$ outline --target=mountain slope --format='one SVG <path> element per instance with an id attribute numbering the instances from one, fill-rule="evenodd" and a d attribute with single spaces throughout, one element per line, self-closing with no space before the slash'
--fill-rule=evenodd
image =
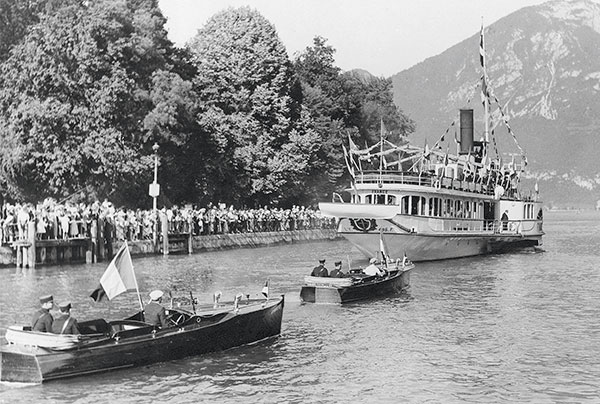
<path id="1" fill-rule="evenodd" d="M 519 143 L 527 152 L 529 164 L 528 171 L 538 179 L 544 200 L 559 205 L 583 203 L 588 206 L 600 198 L 600 36 L 600 5 L 590 0 L 560 0 L 524 8 L 503 18 L 485 29 L 487 68 L 490 84 L 510 119 L 509 123 Z M 479 31 L 473 36 L 443 52 L 393 76 L 394 102 L 417 123 L 417 130 L 411 142 L 421 146 L 426 140 L 430 145 L 437 140 L 456 117 L 459 107 L 474 107 L 476 116 L 481 116 L 480 88 L 476 88 L 481 74 L 479 59 Z M 518 152 L 512 144 L 512 135 L 496 130 L 503 151 Z M 475 123 L 477 133 L 482 136 L 483 124 L 481 119 Z"/>

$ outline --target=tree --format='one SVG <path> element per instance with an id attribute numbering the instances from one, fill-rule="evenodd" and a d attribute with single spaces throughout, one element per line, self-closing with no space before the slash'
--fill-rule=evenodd
<path id="1" fill-rule="evenodd" d="M 10 49 L 24 38 L 29 27 L 38 23 L 40 11 L 45 8 L 47 0 L 0 0 L 0 62 L 6 60 Z"/>
<path id="2" fill-rule="evenodd" d="M 247 7 L 235 9 L 231 8 L 213 16 L 191 41 L 189 46 L 198 74 L 194 80 L 199 96 L 198 119 L 204 132 L 210 133 L 217 152 L 215 160 L 219 162 L 220 169 L 214 180 L 214 198 L 226 201 L 242 201 L 250 205 L 274 204 L 283 203 L 291 194 L 299 194 L 309 173 L 309 163 L 314 153 L 316 137 L 313 131 L 302 124 L 302 110 L 290 96 L 294 89 L 293 76 L 285 49 L 279 38 L 273 25 L 257 12 Z"/>
<path id="3" fill-rule="evenodd" d="M 0 175 L 10 195 L 15 198 L 39 199 L 48 196 L 62 197 L 84 187 L 97 196 L 110 196 L 117 201 L 141 203 L 139 190 L 144 189 L 152 173 L 151 145 L 161 133 L 144 128 L 143 123 L 154 106 L 151 94 L 156 81 L 155 73 L 169 70 L 168 58 L 172 52 L 164 27 L 165 21 L 155 0 L 82 2 L 64 0 L 40 17 L 40 22 L 29 29 L 27 35 L 11 49 L 9 57 L 0 67 Z"/>
<path id="4" fill-rule="evenodd" d="M 313 169 L 313 194 L 320 196 L 327 196 L 334 191 L 340 191 L 347 186 L 348 175 L 345 171 L 345 164 L 342 145 L 350 135 L 359 145 L 365 142 L 371 144 L 379 141 L 382 119 L 392 136 L 386 135 L 391 140 L 399 140 L 399 135 L 407 135 L 414 130 L 414 124 L 394 105 L 391 80 L 376 78 L 366 72 L 353 71 L 344 73 L 334 64 L 335 49 L 327 44 L 327 40 L 318 36 L 313 39 L 313 45 L 305 49 L 294 61 L 294 70 L 301 84 L 300 102 L 308 109 L 315 124 L 315 129 L 320 137 L 322 146 L 319 151 L 319 157 Z"/>
<path id="5" fill-rule="evenodd" d="M 401 137 L 410 135 L 415 129 L 415 123 L 401 111 L 393 102 L 393 87 L 391 79 L 379 78 L 356 71 L 352 71 L 344 74 L 345 80 L 350 83 L 355 83 L 353 87 L 358 97 L 363 100 L 361 108 L 359 128 L 360 128 L 359 141 L 371 144 L 375 143 L 379 141 L 381 130 L 381 123 L 383 120 L 384 126 L 384 134 L 385 138 L 393 143 L 398 143 L 403 141 Z"/>
<path id="6" fill-rule="evenodd" d="M 359 100 L 352 99 L 352 92 L 349 92 L 341 75 L 341 69 L 334 65 L 334 59 L 335 49 L 327 44 L 326 39 L 318 36 L 314 38 L 312 47 L 308 47 L 294 60 L 294 71 L 301 84 L 300 102 L 306 107 L 314 123 L 315 130 L 320 138 L 320 147 L 318 151 L 318 157 L 312 167 L 312 175 L 311 192 L 317 200 L 330 193 L 341 180 L 344 173 L 344 163 L 341 142 L 348 130 L 354 127 L 353 118 L 357 116 L 359 111 Z"/>

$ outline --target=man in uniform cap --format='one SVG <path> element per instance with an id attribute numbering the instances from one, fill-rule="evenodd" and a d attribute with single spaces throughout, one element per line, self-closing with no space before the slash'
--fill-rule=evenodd
<path id="1" fill-rule="evenodd" d="M 346 276 L 346 274 L 341 270 L 342 262 L 340 261 L 338 261 L 334 263 L 335 267 L 334 268 L 329 275 L 330 277 L 335 278 L 341 278 Z"/>
<path id="2" fill-rule="evenodd" d="M 31 322 L 33 331 L 46 332 L 52 332 L 53 318 L 49 311 L 54 307 L 53 295 L 46 295 L 48 296 L 43 296 L 39 299 L 41 307 L 38 311 L 35 312 L 32 318 Z"/>
<path id="3" fill-rule="evenodd" d="M 164 307 L 160 304 L 162 300 L 163 294 L 162 290 L 155 290 L 150 293 L 150 297 L 151 301 L 145 306 L 144 312 L 145 322 L 159 327 L 164 328 L 168 326 L 168 321 L 166 315 L 166 311 Z"/>
<path id="4" fill-rule="evenodd" d="M 325 259 L 320 259 L 319 261 L 319 265 L 314 268 L 311 273 L 311 276 L 320 277 L 328 277 L 329 275 L 328 271 L 325 266 Z"/>
<path id="5" fill-rule="evenodd" d="M 77 320 L 70 315 L 70 311 L 72 306 L 70 302 L 63 302 L 58 305 L 60 313 L 58 317 L 54 321 L 52 327 L 52 332 L 56 334 L 80 334 L 78 327 Z"/>

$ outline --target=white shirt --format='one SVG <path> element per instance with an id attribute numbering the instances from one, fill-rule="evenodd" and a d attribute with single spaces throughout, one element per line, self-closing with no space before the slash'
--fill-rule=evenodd
<path id="1" fill-rule="evenodd" d="M 370 265 L 366 267 L 363 271 L 366 275 L 383 275 L 383 271 L 381 271 L 379 267 L 378 267 L 374 264 L 370 264 Z"/>

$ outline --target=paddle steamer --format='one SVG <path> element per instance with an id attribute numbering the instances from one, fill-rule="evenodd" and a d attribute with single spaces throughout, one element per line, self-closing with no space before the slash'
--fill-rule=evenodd
<path id="1" fill-rule="evenodd" d="M 322 214 L 339 218 L 338 231 L 368 257 L 374 257 L 379 249 L 380 232 L 384 233 L 392 256 L 408 255 L 412 261 L 426 261 L 471 256 L 541 245 L 543 233 L 543 212 L 536 182 L 534 190 L 524 190 L 520 183 L 527 164 L 527 158 L 508 122 L 508 118 L 490 86 L 485 69 L 485 55 L 481 30 L 481 62 L 483 74 L 477 87 L 481 90 L 483 104 L 484 126 L 480 140 L 475 140 L 473 108 L 461 109 L 457 117 L 433 146 L 420 148 L 408 144 L 396 145 L 386 140 L 383 125 L 379 143 L 360 150 L 349 136 L 349 149 L 344 148 L 347 168 L 351 176 L 351 187 L 346 190 L 350 197 L 345 200 L 335 193 L 333 201 L 318 204 Z M 499 152 L 497 139 L 499 123 L 503 125 L 519 152 L 508 159 Z M 455 139 L 457 154 L 449 154 L 450 146 L 444 146 L 447 137 Z M 455 136 L 448 136 L 451 128 L 459 128 Z"/>

